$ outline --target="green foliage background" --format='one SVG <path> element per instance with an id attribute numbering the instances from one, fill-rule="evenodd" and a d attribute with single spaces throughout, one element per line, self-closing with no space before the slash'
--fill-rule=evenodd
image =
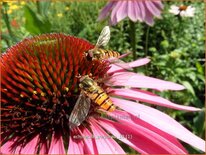
<path id="1" fill-rule="evenodd" d="M 188 105 L 198 107 L 204 110 L 204 104 L 205 94 L 204 85 L 205 81 L 204 74 L 205 69 L 204 48 L 204 43 L 205 39 L 204 34 L 204 3 L 203 2 L 184 2 L 184 4 L 191 5 L 196 8 L 196 12 L 194 18 L 179 18 L 168 12 L 169 7 L 173 4 L 182 4 L 182 2 L 164 2 L 164 10 L 162 14 L 162 19 L 155 19 L 155 23 L 153 27 L 150 27 L 143 23 L 136 23 L 134 32 L 136 32 L 136 53 L 138 58 L 145 57 L 150 57 L 151 61 L 150 64 L 145 67 L 138 68 L 136 71 L 141 72 L 147 75 L 179 83 L 186 87 L 185 91 L 173 92 L 170 91 L 158 93 L 162 96 L 178 104 Z M 2 17 L 1 21 L 2 25 L 2 33 L 1 48 L 3 52 L 8 48 L 27 37 L 44 33 L 64 33 L 77 36 L 88 40 L 93 43 L 95 43 L 103 27 L 108 24 L 108 20 L 98 23 L 97 18 L 101 8 L 107 3 L 105 2 L 53 2 L 49 1 L 37 2 L 26 2 L 25 4 L 21 2 L 9 3 L 2 3 Z M 200 137 L 205 138 L 205 132 L 204 111 L 193 113 L 178 111 L 160 107 L 155 107 L 163 111 L 164 111 L 173 117 L 190 130 Z M 129 20 L 125 19 L 116 25 L 111 27 L 111 39 L 107 48 L 123 53 L 128 50 L 132 51 Z M 190 153 L 201 153 L 185 144 Z M 124 146 L 129 153 L 135 153 L 134 150 Z M 131 55 L 124 59 L 129 62 L 133 59 Z M 15 10 L 15 5 L 17 6 Z"/>

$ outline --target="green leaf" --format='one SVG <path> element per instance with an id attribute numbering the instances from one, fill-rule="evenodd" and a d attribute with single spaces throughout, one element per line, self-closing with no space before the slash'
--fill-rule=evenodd
<path id="1" fill-rule="evenodd" d="M 25 15 L 24 13 L 26 21 L 25 24 L 25 26 L 26 30 L 30 32 L 30 33 L 34 35 L 37 34 L 45 33 L 50 32 L 51 26 L 50 22 L 47 20 L 40 20 L 33 10 L 27 6 L 24 7 Z"/>
<path id="2" fill-rule="evenodd" d="M 51 2 L 49 0 L 47 1 L 38 1 L 36 2 L 40 12 L 40 14 L 46 17 L 47 17 L 49 7 L 50 7 Z"/>
<path id="3" fill-rule="evenodd" d="M 164 49 L 165 47 L 165 49 L 169 47 L 169 42 L 166 40 L 162 41 L 160 44 Z"/>
<path id="4" fill-rule="evenodd" d="M 191 84 L 187 81 L 182 81 L 182 83 L 190 93 L 194 96 L 195 96 L 195 92 Z"/>
<path id="5" fill-rule="evenodd" d="M 198 71 L 200 74 L 204 74 L 204 70 L 200 63 L 198 62 L 196 62 L 196 67 Z"/>
<path id="6" fill-rule="evenodd" d="M 204 132 L 205 124 L 205 115 L 204 111 L 201 111 L 198 115 L 198 116 L 194 118 L 194 124 L 197 131 L 197 133 L 203 133 Z"/>

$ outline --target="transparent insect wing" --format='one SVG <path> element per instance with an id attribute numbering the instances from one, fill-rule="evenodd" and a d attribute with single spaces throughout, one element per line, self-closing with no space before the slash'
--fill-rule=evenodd
<path id="1" fill-rule="evenodd" d="M 85 95 L 83 92 L 81 92 L 79 97 L 76 103 L 72 112 L 71 113 L 69 120 L 69 126 L 71 130 L 74 128 L 79 126 L 85 119 L 88 114 L 90 107 L 91 100 L 87 97 Z"/>
<path id="2" fill-rule="evenodd" d="M 97 47 L 102 47 L 107 45 L 110 39 L 110 30 L 109 26 L 105 26 L 101 32 L 96 44 Z"/>
<path id="3" fill-rule="evenodd" d="M 120 70 L 124 69 L 122 70 L 127 70 L 132 71 L 133 70 L 131 66 L 130 67 L 129 63 L 126 63 L 120 59 L 113 57 L 111 58 L 109 58 L 108 61 L 112 64 L 120 68 L 118 69 Z"/>

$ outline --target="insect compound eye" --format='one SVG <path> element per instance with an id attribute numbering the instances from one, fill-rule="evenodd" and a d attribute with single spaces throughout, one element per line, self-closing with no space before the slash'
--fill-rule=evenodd
<path id="1" fill-rule="evenodd" d="M 86 58 L 88 61 L 92 61 L 93 56 L 93 52 L 90 50 L 86 52 Z"/>
<path id="2" fill-rule="evenodd" d="M 90 50 L 89 49 L 88 54 L 90 57 L 93 57 L 93 52 L 94 51 Z"/>
<path id="3" fill-rule="evenodd" d="M 88 54 L 87 53 L 86 58 L 88 61 L 92 61 L 92 57 Z"/>

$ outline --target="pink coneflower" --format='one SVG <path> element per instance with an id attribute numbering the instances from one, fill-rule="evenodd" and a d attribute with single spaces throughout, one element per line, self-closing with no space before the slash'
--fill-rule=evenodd
<path id="1" fill-rule="evenodd" d="M 1 153 L 8 154 L 92 154 L 125 154 L 123 148 L 118 144 L 117 139 L 128 145 L 140 153 L 186 154 L 187 152 L 177 139 L 181 140 L 203 151 L 205 150 L 205 145 L 204 141 L 193 134 L 169 116 L 162 112 L 140 103 L 144 102 L 179 110 L 196 111 L 200 109 L 175 104 L 146 90 L 142 90 L 139 88 L 146 88 L 158 90 L 180 90 L 185 87 L 171 82 L 164 81 L 127 71 L 119 66 L 106 61 L 88 61 L 85 57 L 85 52 L 95 47 L 85 40 L 61 34 L 48 34 L 26 39 L 9 49 L 6 53 L 1 56 L 0 64 L 2 77 L 1 82 Z M 111 112 L 105 111 L 94 104 L 90 107 L 89 112 L 85 120 L 77 127 L 70 131 L 70 125 L 69 118 L 72 111 L 80 94 L 79 81 L 78 75 L 92 75 L 92 79 L 98 82 L 117 107 L 115 111 Z M 150 59 L 144 58 L 127 64 L 126 66 L 136 67 L 144 65 L 148 63 Z"/>
<path id="2" fill-rule="evenodd" d="M 161 12 L 163 8 L 163 5 L 160 0 L 112 0 L 102 9 L 98 18 L 100 21 L 106 18 L 111 13 L 110 17 L 111 15 L 110 21 L 111 25 L 115 25 L 122 20 L 127 17 L 134 22 L 140 21 L 141 22 L 145 22 L 149 25 L 153 25 L 154 23 L 153 17 L 156 17 L 161 18 Z"/>

